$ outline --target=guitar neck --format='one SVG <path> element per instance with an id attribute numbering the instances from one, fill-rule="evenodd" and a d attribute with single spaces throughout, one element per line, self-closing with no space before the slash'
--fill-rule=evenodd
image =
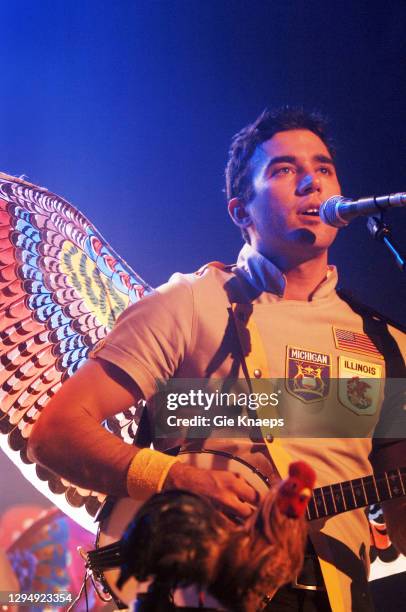
<path id="1" fill-rule="evenodd" d="M 313 520 L 333 516 L 348 511 L 406 495 L 406 467 L 392 470 L 375 476 L 371 475 L 314 489 L 307 510 L 307 520 Z"/>

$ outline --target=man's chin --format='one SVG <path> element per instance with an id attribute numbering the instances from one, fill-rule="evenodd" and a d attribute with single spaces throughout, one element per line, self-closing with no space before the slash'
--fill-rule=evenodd
<path id="1" fill-rule="evenodd" d="M 311 247 L 316 252 L 325 251 L 331 246 L 335 239 L 337 234 L 337 230 L 323 226 L 321 229 L 319 225 L 318 228 L 314 230 L 310 228 L 299 228 L 292 231 L 289 235 L 289 242 L 293 248 L 293 244 L 299 248 Z"/>
<path id="2" fill-rule="evenodd" d="M 289 237 L 289 241 L 286 245 L 286 254 L 291 260 L 295 260 L 300 263 L 319 257 L 327 252 L 334 240 L 335 236 L 330 236 L 320 235 L 319 232 L 314 232 L 307 228 L 300 228 L 290 233 Z"/>
<path id="3" fill-rule="evenodd" d="M 290 239 L 292 243 L 307 245 L 313 245 L 316 243 L 317 237 L 314 232 L 307 228 L 300 228 L 290 233 Z"/>

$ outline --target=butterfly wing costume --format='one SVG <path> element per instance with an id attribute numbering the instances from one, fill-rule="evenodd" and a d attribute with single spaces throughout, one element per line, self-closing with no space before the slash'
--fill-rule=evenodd
<path id="1" fill-rule="evenodd" d="M 33 185 L 23 180 L 0 173 L 0 441 L 3 449 L 26 476 L 30 462 L 27 456 L 27 441 L 33 426 L 50 397 L 54 395 L 63 382 L 81 366 L 96 343 L 107 335 L 119 315 L 128 305 L 137 301 L 152 290 L 114 251 L 86 218 L 68 202 L 44 188 Z M 100 493 L 79 488 L 40 466 L 30 467 L 29 476 L 32 483 L 43 491 L 43 482 L 47 483 L 52 502 L 63 495 L 72 507 L 83 508 L 93 517 L 105 497 Z M 136 428 L 135 407 L 104 422 L 105 427 L 128 443 L 133 443 Z"/>

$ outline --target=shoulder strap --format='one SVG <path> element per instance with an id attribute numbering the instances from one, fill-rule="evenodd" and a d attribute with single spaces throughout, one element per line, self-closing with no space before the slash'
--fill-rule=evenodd
<path id="1" fill-rule="evenodd" d="M 255 382 L 264 379 L 270 379 L 270 374 L 268 362 L 264 345 L 252 313 L 253 309 L 252 305 L 238 304 L 234 304 L 232 309 L 232 315 L 241 350 L 241 357 L 243 361 L 243 369 L 250 392 L 255 392 Z M 284 447 L 281 438 L 271 438 L 261 432 L 262 438 L 266 445 L 270 456 L 281 478 L 285 478 L 288 473 L 288 468 L 291 458 Z"/>
<path id="2" fill-rule="evenodd" d="M 361 316 L 369 317 L 398 329 L 404 333 L 406 333 L 406 326 L 388 317 L 384 314 L 364 304 L 355 298 L 351 292 L 338 288 L 337 293 L 342 300 L 348 303 L 351 308 Z"/>
<path id="3" fill-rule="evenodd" d="M 397 342 L 388 329 L 388 324 L 406 334 L 406 328 L 395 322 L 389 319 L 377 311 L 364 305 L 342 290 L 337 291 L 340 298 L 346 302 L 354 311 L 362 317 L 364 330 L 374 343 L 384 358 L 386 367 L 386 378 L 406 378 L 406 367 L 402 352 Z"/>
<path id="4" fill-rule="evenodd" d="M 152 437 L 147 406 L 146 403 L 142 408 L 141 416 L 139 422 L 136 433 L 134 443 L 139 447 L 144 448 L 148 448 L 151 444 L 153 440 Z"/>

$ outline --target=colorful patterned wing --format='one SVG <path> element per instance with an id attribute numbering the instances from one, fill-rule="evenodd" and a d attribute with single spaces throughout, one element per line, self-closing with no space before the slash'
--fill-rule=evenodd
<path id="1" fill-rule="evenodd" d="M 29 464 L 26 448 L 31 429 L 49 398 L 55 393 L 65 379 L 72 375 L 84 362 L 94 344 L 106 335 L 121 312 L 131 303 L 135 302 L 152 290 L 113 250 L 85 217 L 69 203 L 45 189 L 0 173 L 0 435 L 3 449 L 6 434 L 9 448 L 19 454 L 16 463 Z M 43 481 L 47 481 L 51 492 L 59 494 L 64 493 L 70 504 L 79 507 L 84 505 L 92 516 L 97 510 L 103 497 L 95 492 L 81 490 L 37 465 L 36 474 Z M 135 407 L 104 423 L 109 430 L 131 444 L 136 430 Z"/>

